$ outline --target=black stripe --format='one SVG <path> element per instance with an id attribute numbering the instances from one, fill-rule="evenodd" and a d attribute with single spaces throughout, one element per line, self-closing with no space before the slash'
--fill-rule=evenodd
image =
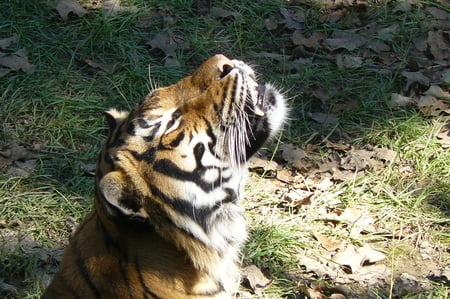
<path id="1" fill-rule="evenodd" d="M 144 295 L 146 299 L 147 297 L 148 299 L 147 294 L 149 294 L 154 299 L 161 299 L 161 298 L 151 291 L 145 283 L 144 279 L 143 278 L 141 269 L 138 257 L 136 256 L 135 255 L 134 262 L 135 266 L 138 274 L 139 280 L 143 289 L 145 293 Z"/>
<path id="2" fill-rule="evenodd" d="M 157 123 L 153 125 L 153 127 L 150 131 L 149 135 L 143 137 L 144 141 L 148 142 L 152 142 L 155 138 L 156 134 L 159 130 L 161 126 L 161 124 L 159 123 Z"/>
<path id="3" fill-rule="evenodd" d="M 73 242 L 74 252 L 76 263 L 78 267 L 78 269 L 81 275 L 91 290 L 94 295 L 94 297 L 100 299 L 101 295 L 90 274 L 85 265 L 83 257 L 80 255 L 81 251 L 78 245 L 78 243 L 76 239 L 75 239 L 71 242 Z"/>
<path id="4" fill-rule="evenodd" d="M 154 166 L 154 170 L 164 174 L 170 177 L 183 181 L 189 181 L 194 183 L 205 192 L 209 192 L 221 184 L 227 182 L 230 178 L 225 178 L 221 176 L 221 169 L 213 167 L 204 167 L 197 164 L 197 168 L 192 171 L 185 171 L 180 168 L 169 159 L 162 159 L 155 162 Z M 216 169 L 219 171 L 219 175 L 215 182 L 207 182 L 200 177 L 209 169 Z M 200 153 L 203 148 L 196 145 L 197 149 L 197 155 Z M 200 157 L 196 156 L 197 163 L 199 163 L 198 158 Z"/>
<path id="5" fill-rule="evenodd" d="M 219 205 L 215 205 L 211 207 L 204 207 L 200 208 L 193 205 L 193 204 L 186 200 L 178 198 L 172 198 L 163 193 L 160 189 L 153 185 L 152 184 L 151 189 L 152 193 L 162 199 L 166 203 L 179 213 L 183 214 L 183 215 L 187 216 L 200 225 L 205 232 L 209 231 L 207 223 L 208 217 L 211 214 L 221 206 Z"/>
<path id="6" fill-rule="evenodd" d="M 175 147 L 177 147 L 181 142 L 184 138 L 185 136 L 185 132 L 183 131 L 181 131 L 174 140 L 171 141 L 170 146 Z"/>
<path id="7" fill-rule="evenodd" d="M 138 161 L 142 161 L 143 160 L 149 163 L 153 163 L 155 159 L 156 155 L 156 152 L 157 148 L 155 147 L 149 147 L 145 152 L 141 153 L 139 153 L 133 150 L 129 152 L 133 155 L 134 159 L 135 157 Z"/>

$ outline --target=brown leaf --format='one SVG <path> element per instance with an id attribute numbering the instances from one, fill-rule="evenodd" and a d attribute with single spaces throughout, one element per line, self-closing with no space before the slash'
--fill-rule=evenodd
<path id="1" fill-rule="evenodd" d="M 434 31 L 429 31 L 428 34 L 428 38 L 427 40 L 430 47 L 430 51 L 434 58 L 438 60 L 444 60 L 448 58 L 449 56 L 449 51 L 450 45 L 446 40 L 444 36 L 444 32 L 441 30 L 438 30 Z"/>
<path id="2" fill-rule="evenodd" d="M 180 38 L 169 36 L 169 34 L 165 33 L 159 33 L 154 36 L 154 38 L 150 41 L 146 43 L 151 46 L 154 49 L 159 49 L 164 52 L 164 54 L 168 57 L 176 57 L 176 51 L 180 49 L 188 49 L 189 47 L 189 43 L 185 41 Z"/>
<path id="3" fill-rule="evenodd" d="M 430 82 L 429 78 L 424 75 L 420 72 L 410 72 L 404 71 L 401 73 L 407 80 L 407 82 L 405 87 L 404 90 L 409 90 L 410 86 L 413 84 L 417 83 L 420 85 L 425 86 L 429 86 Z"/>
<path id="4" fill-rule="evenodd" d="M 295 190 L 291 190 L 285 194 L 285 199 L 289 202 L 292 207 L 296 208 L 305 205 L 309 205 L 311 202 L 311 198 L 314 194 L 314 192 L 304 190 L 300 189 L 293 189 Z"/>
<path id="5" fill-rule="evenodd" d="M 320 232 L 313 232 L 314 237 L 316 238 L 327 251 L 332 252 L 338 249 L 339 249 L 342 244 L 342 241 L 336 240 L 335 238 L 331 238 L 319 233 Z"/>
<path id="6" fill-rule="evenodd" d="M 450 148 L 450 131 L 446 131 L 442 132 L 441 131 L 438 135 L 437 133 L 438 143 L 440 143 L 443 148 Z"/>
<path id="7" fill-rule="evenodd" d="M 357 68 L 361 66 L 363 62 L 362 57 L 347 55 L 336 54 L 336 64 L 338 67 L 339 68 Z"/>
<path id="8" fill-rule="evenodd" d="M 136 12 L 138 11 L 137 7 L 133 6 L 122 6 L 120 2 L 120 0 L 104 0 L 103 2 L 103 6 L 102 8 L 105 13 L 106 16 L 114 16 L 121 12 Z"/>
<path id="9" fill-rule="evenodd" d="M 65 21 L 69 20 L 68 19 L 69 14 L 72 13 L 80 17 L 84 16 L 87 12 L 76 0 L 60 0 L 56 5 L 56 7 L 55 7 L 59 14 L 61 18 Z"/>
<path id="10" fill-rule="evenodd" d="M 271 280 L 265 277 L 265 276 L 262 272 L 258 267 L 254 265 L 251 265 L 244 268 L 241 273 L 243 279 L 245 284 L 248 285 L 251 290 L 256 294 L 260 294 L 262 290 L 270 284 Z"/>
<path id="11" fill-rule="evenodd" d="M 229 10 L 219 7 L 211 7 L 209 14 L 210 16 L 214 18 L 218 18 L 223 19 L 231 17 L 236 18 L 241 16 L 242 15 L 238 12 Z"/>
<path id="12" fill-rule="evenodd" d="M 396 151 L 386 148 L 375 148 L 374 151 L 375 151 L 375 155 L 379 160 L 383 160 L 387 162 L 394 162 L 399 155 Z"/>
<path id="13" fill-rule="evenodd" d="M 410 97 L 404 96 L 400 94 L 396 93 L 392 93 L 391 96 L 389 103 L 392 107 L 403 107 L 408 106 L 414 104 L 414 99 Z"/>
<path id="14" fill-rule="evenodd" d="M 21 70 L 26 73 L 29 74 L 33 73 L 35 69 L 35 66 L 29 63 L 25 53 L 25 50 L 21 49 L 11 54 L 7 54 L 3 56 L 0 56 L 0 66 L 3 66 L 8 68 L 14 71 L 18 71 Z"/>
<path id="15" fill-rule="evenodd" d="M 344 267 L 344 271 L 348 273 L 354 273 L 358 272 L 360 268 L 361 268 L 365 258 L 364 254 L 360 253 L 358 253 L 355 247 L 356 246 L 350 245 L 342 251 L 339 252 L 335 254 L 332 258 L 333 261 L 340 265 Z"/>
<path id="16" fill-rule="evenodd" d="M 423 95 L 429 95 L 439 99 L 446 100 L 450 100 L 450 93 L 447 91 L 445 91 L 440 87 L 436 85 L 431 85 L 429 89 L 423 93 L 425 94 Z"/>
<path id="17" fill-rule="evenodd" d="M 449 106 L 442 101 L 438 100 L 434 97 L 429 95 L 423 95 L 425 96 L 420 96 L 419 100 L 417 101 L 417 105 L 422 113 L 426 115 L 432 115 L 436 116 L 442 113 L 443 112 L 450 114 Z"/>
<path id="18" fill-rule="evenodd" d="M 17 34 L 13 34 L 13 36 L 8 38 L 0 39 L 0 49 L 4 50 L 8 48 L 11 44 L 16 43 L 18 38 Z"/>
<path id="19" fill-rule="evenodd" d="M 330 114 L 318 112 L 314 112 L 312 113 L 308 113 L 308 116 L 315 121 L 322 124 L 327 125 L 334 125 L 339 122 L 339 118 L 338 116 L 334 114 Z"/>
<path id="20" fill-rule="evenodd" d="M 280 12 L 284 18 L 285 19 L 286 27 L 290 29 L 300 29 L 304 28 L 305 16 L 305 14 L 303 10 L 298 9 L 294 10 L 290 10 L 283 7 L 281 9 L 280 7 Z"/>
<path id="21" fill-rule="evenodd" d="M 307 153 L 298 147 L 291 144 L 281 144 L 279 148 L 279 153 L 280 151 L 282 157 L 286 162 L 291 163 L 298 161 L 304 158 L 308 157 Z"/>
<path id="22" fill-rule="evenodd" d="M 254 156 L 249 160 L 248 165 L 249 169 L 262 169 L 265 171 L 275 171 L 281 168 L 281 166 L 276 162 L 272 160 L 267 160 L 269 159 L 262 157 Z"/>
<path id="23" fill-rule="evenodd" d="M 333 33 L 333 37 L 331 38 L 326 39 L 325 41 L 329 48 L 333 51 L 340 49 L 345 49 L 349 51 L 352 51 L 362 46 L 366 43 L 366 39 L 351 32 L 341 31 L 342 32 L 337 32 Z"/>
<path id="24" fill-rule="evenodd" d="M 296 45 L 303 46 L 309 49 L 313 49 L 316 50 L 320 48 L 321 48 L 321 44 L 325 39 L 325 34 L 321 32 L 315 32 L 308 38 L 304 36 L 301 30 L 297 30 L 295 31 L 294 31 L 291 37 L 292 42 Z"/>

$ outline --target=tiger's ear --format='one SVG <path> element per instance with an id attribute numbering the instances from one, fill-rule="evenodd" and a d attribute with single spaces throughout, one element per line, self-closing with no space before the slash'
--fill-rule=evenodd
<path id="1" fill-rule="evenodd" d="M 132 220 L 137 220 L 143 222 L 150 217 L 143 207 L 138 196 L 126 188 L 127 183 L 123 174 L 118 171 L 112 171 L 103 176 L 100 181 L 98 187 L 105 200 L 111 205 L 118 209 L 119 212 L 127 216 Z M 110 210 L 111 214 L 114 214 L 114 211 Z"/>
<path id="2" fill-rule="evenodd" d="M 125 120 L 129 113 L 125 111 L 119 111 L 115 109 L 110 109 L 104 112 L 104 113 L 107 120 L 110 132 L 111 133 Z"/>

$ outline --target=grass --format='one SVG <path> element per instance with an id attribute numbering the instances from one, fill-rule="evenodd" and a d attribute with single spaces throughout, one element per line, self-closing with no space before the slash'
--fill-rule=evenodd
<path id="1" fill-rule="evenodd" d="M 0 2 L 0 38 L 18 34 L 18 42 L 4 51 L 26 50 L 29 61 L 37 67 L 34 73 L 13 72 L 0 79 L 0 145 L 10 143 L 24 145 L 36 161 L 36 169 L 26 178 L 10 176 L 4 168 L 0 174 L 0 231 L 13 231 L 16 239 L 26 235 L 43 248 L 62 248 L 72 229 L 71 222 L 80 220 L 92 207 L 93 179 L 83 166 L 95 163 L 106 133 L 103 112 L 111 107 L 128 109 L 145 96 L 152 84 L 165 85 L 176 81 L 191 71 L 212 54 L 221 53 L 253 63 L 263 78 L 273 81 L 284 89 L 290 98 L 291 120 L 280 142 L 295 144 L 303 148 L 313 144 L 324 161 L 337 154 L 326 147 L 326 141 L 393 149 L 400 154 L 398 160 L 366 173 L 363 177 L 335 184 L 317 197 L 307 208 L 287 208 L 282 195 L 247 187 L 247 202 L 250 236 L 245 251 L 244 264 L 256 264 L 268 273 L 273 282 L 263 293 L 266 298 L 303 298 L 305 287 L 324 279 L 326 284 L 333 284 L 329 280 L 306 273 L 298 262 L 301 255 L 324 257 L 323 249 L 314 236 L 315 231 L 358 245 L 370 242 L 382 247 L 389 259 L 393 282 L 404 269 L 399 266 L 399 257 L 417 258 L 421 241 L 428 240 L 441 255 L 432 261 L 441 269 L 450 263 L 448 249 L 450 245 L 449 226 L 450 204 L 449 197 L 450 153 L 437 143 L 435 136 L 442 125 L 442 120 L 425 116 L 412 108 L 392 109 L 387 104 L 391 92 L 399 92 L 404 84 L 399 68 L 383 74 L 370 62 L 357 69 L 341 69 L 330 63 L 308 57 L 298 65 L 288 58 L 278 60 L 255 54 L 264 51 L 284 54 L 299 58 L 290 44 L 287 31 L 271 32 L 265 28 L 265 20 L 270 16 L 278 16 L 280 7 L 305 11 L 305 36 L 319 31 L 329 34 L 353 27 L 347 24 L 326 22 L 320 19 L 324 12 L 321 8 L 279 1 L 213 1 L 214 5 L 239 13 L 237 17 L 198 17 L 190 1 L 122 1 L 122 5 L 135 5 L 139 10 L 108 17 L 99 9 L 90 9 L 87 15 L 80 18 L 72 15 L 66 23 L 60 20 L 52 1 L 12 1 Z M 19 288 L 16 298 L 38 298 L 56 264 L 20 248 L 9 251 L 0 244 L 0 280 Z M 394 13 L 390 2 L 381 0 L 367 18 L 385 28 L 397 23 L 400 29 L 387 41 L 401 61 L 406 61 L 413 37 L 424 30 L 423 9 L 416 5 L 410 13 Z M 345 223 L 334 223 L 318 217 L 319 211 L 343 210 L 348 207 L 358 207 L 376 215 L 377 231 L 351 237 L 351 227 Z M 189 40 L 189 47 L 175 51 L 179 66 L 165 67 L 163 53 L 147 44 L 158 32 Z M 332 113 L 340 103 L 354 107 L 339 113 L 339 123 L 331 127 L 312 121 L 308 114 L 317 111 Z M 442 280 L 414 294 L 405 294 L 402 298 L 448 298 L 448 286 Z M 370 298 L 393 298 L 389 287 L 370 289 Z M 310 92 L 320 87 L 329 92 L 329 99 L 322 103 Z M 145 29 L 136 25 L 155 11 L 160 13 Z M 89 66 L 88 59 L 102 64 L 103 68 Z M 434 2 L 423 2 L 431 6 L 442 7 Z M 324 287 L 325 292 L 332 292 L 331 287 Z"/>

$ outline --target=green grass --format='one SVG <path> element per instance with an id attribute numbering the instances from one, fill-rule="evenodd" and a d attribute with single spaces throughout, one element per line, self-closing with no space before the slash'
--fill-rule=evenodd
<path id="1" fill-rule="evenodd" d="M 303 298 L 304 286 L 323 279 L 306 274 L 297 262 L 303 254 L 324 257 L 323 249 L 312 233 L 316 231 L 356 245 L 370 242 L 381 246 L 392 262 L 391 267 L 394 276 L 399 274 L 394 262 L 399 255 L 416 257 L 420 241 L 427 240 L 443 252 L 434 262 L 441 268 L 450 263 L 448 251 L 450 244 L 449 227 L 450 201 L 449 197 L 450 153 L 438 144 L 435 137 L 444 120 L 424 116 L 414 108 L 394 109 L 387 104 L 392 92 L 400 92 L 405 83 L 400 74 L 405 63 L 380 73 L 381 62 L 367 61 L 357 69 L 341 69 L 328 61 L 312 58 L 316 55 L 334 56 L 319 50 L 310 57 L 303 57 L 290 44 L 290 33 L 285 30 L 271 32 L 264 26 L 266 18 L 279 15 L 280 7 L 305 11 L 304 35 L 308 36 L 316 32 L 332 33 L 353 28 L 351 24 L 325 22 L 319 18 L 325 11 L 320 8 L 281 1 L 213 1 L 213 5 L 241 14 L 235 18 L 198 17 L 190 1 L 122 1 L 122 5 L 136 5 L 138 12 L 126 12 L 107 18 L 100 9 L 92 9 L 83 17 L 71 16 L 67 22 L 60 20 L 52 1 L 24 1 L 14 0 L 0 2 L 0 39 L 18 34 L 18 42 L 4 51 L 11 52 L 24 48 L 30 62 L 37 66 L 34 73 L 13 72 L 0 79 L 0 144 L 13 143 L 25 146 L 37 161 L 35 171 L 27 178 L 12 177 L 0 169 L 0 232 L 9 229 L 21 235 L 28 235 L 44 248 L 61 248 L 68 240 L 72 218 L 78 221 L 91 209 L 94 178 L 83 170 L 83 165 L 95 163 L 106 133 L 103 112 L 111 107 L 128 109 L 145 96 L 153 85 L 162 86 L 176 81 L 194 69 L 209 56 L 219 53 L 253 63 L 262 78 L 272 81 L 285 90 L 291 106 L 290 122 L 280 142 L 296 144 L 303 148 L 314 144 L 316 153 L 324 160 L 340 155 L 326 147 L 326 141 L 393 149 L 400 154 L 399 160 L 368 172 L 363 178 L 337 183 L 304 208 L 290 208 L 285 205 L 282 194 L 273 194 L 247 187 L 251 199 L 247 203 L 250 235 L 245 251 L 244 264 L 255 264 L 264 269 L 273 281 L 271 286 L 263 291 L 265 298 Z M 3 252 L 0 244 L 0 279 L 19 288 L 18 298 L 38 298 L 54 268 L 35 254 L 28 254 L 22 250 Z M 410 13 L 394 13 L 391 1 L 382 1 L 373 5 L 365 21 L 378 24 L 382 28 L 398 24 L 399 32 L 385 41 L 401 61 L 406 62 L 415 36 L 427 30 L 423 25 L 427 17 L 422 8 L 416 5 Z M 351 229 L 346 223 L 333 223 L 318 217 L 318 211 L 342 210 L 348 207 L 358 207 L 376 215 L 377 232 L 352 237 L 349 233 Z M 189 48 L 175 51 L 179 66 L 164 67 L 164 54 L 146 44 L 159 32 L 189 40 Z M 338 113 L 333 110 L 341 104 L 355 107 L 339 113 L 339 123 L 331 127 L 312 121 L 308 116 L 310 112 Z M 438 281 L 432 289 L 406 295 L 402 298 L 448 298 L 448 286 Z M 388 287 L 367 290 L 372 298 L 393 298 Z M 141 28 L 136 25 L 155 11 L 159 11 L 163 17 L 154 19 L 149 27 Z M 329 98 L 324 104 L 310 93 L 317 87 L 328 90 Z M 286 58 L 280 61 L 255 54 L 263 51 L 284 54 Z M 103 64 L 104 70 L 88 66 L 87 59 Z M 306 58 L 300 65 L 292 61 L 298 58 Z M 423 3 L 430 6 L 444 7 L 429 1 Z M 326 278 L 324 284 L 333 284 Z M 394 243 L 401 238 L 402 244 Z"/>

